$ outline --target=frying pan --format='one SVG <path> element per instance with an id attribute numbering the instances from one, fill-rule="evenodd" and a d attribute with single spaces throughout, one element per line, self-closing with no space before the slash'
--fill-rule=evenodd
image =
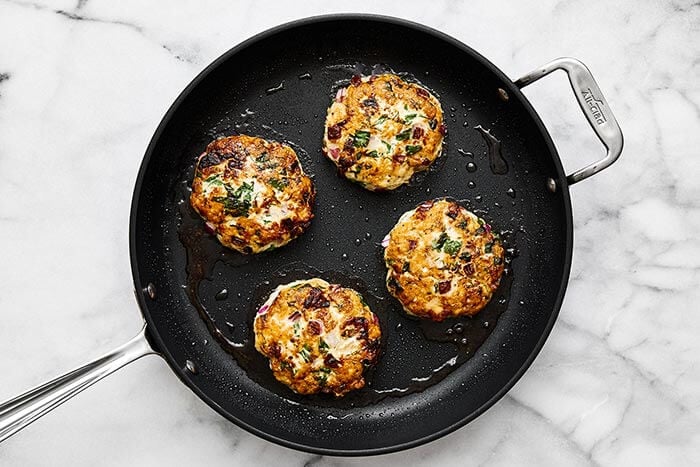
<path id="1" fill-rule="evenodd" d="M 122 366 L 147 354 L 158 354 L 196 395 L 230 421 L 268 440 L 300 450 L 331 455 L 370 455 L 400 450 L 433 440 L 473 420 L 503 396 L 530 366 L 552 328 L 561 305 L 570 270 L 573 236 L 569 186 L 611 165 L 622 152 L 622 133 L 589 70 L 577 60 L 562 57 L 513 82 L 480 54 L 452 38 L 421 25 L 387 17 L 360 15 L 334 15 L 299 20 L 264 32 L 231 49 L 209 66 L 183 91 L 162 120 L 145 153 L 134 191 L 130 224 L 130 253 L 136 296 L 146 324 L 134 339 L 103 357 L 0 405 L 0 440 L 5 439 L 51 409 Z M 380 363 L 368 375 L 368 386 L 344 398 L 299 396 L 275 381 L 264 359 L 252 350 L 251 326 L 255 310 L 276 285 L 312 275 L 359 289 L 382 321 L 383 347 Z M 437 324 L 408 318 L 385 289 L 381 241 L 403 212 L 435 197 L 452 197 L 482 216 L 503 233 L 510 253 L 508 271 L 489 306 L 473 319 L 453 319 Z M 207 234 L 186 200 L 195 160 L 212 138 L 241 132 L 286 142 L 296 149 L 306 172 L 312 174 L 318 192 L 313 223 L 303 236 L 275 252 L 246 257 L 226 250 Z M 432 90 L 442 103 L 448 132 L 443 154 L 432 168 L 408 185 L 389 193 L 371 193 L 337 175 L 320 150 L 325 112 L 336 90 L 354 75 L 393 71 Z M 604 158 L 566 177 L 548 131 L 519 89 L 555 70 L 565 71 L 585 116 L 608 150 Z M 508 170 L 494 168 L 503 158 Z"/>

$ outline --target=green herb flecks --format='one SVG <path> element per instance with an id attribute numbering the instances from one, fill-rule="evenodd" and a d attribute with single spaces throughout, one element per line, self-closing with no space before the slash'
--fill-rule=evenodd
<path id="1" fill-rule="evenodd" d="M 318 345 L 320 353 L 327 353 L 328 349 L 329 351 L 329 347 L 328 345 L 323 338 L 319 338 L 319 345 Z"/>
<path id="2" fill-rule="evenodd" d="M 376 128 L 378 126 L 382 125 L 388 118 L 388 116 L 384 115 L 382 115 L 374 122 L 372 126 Z"/>
<path id="3" fill-rule="evenodd" d="M 396 140 L 399 141 L 403 141 L 409 139 L 411 136 L 412 129 L 407 129 L 396 135 Z"/>
<path id="4" fill-rule="evenodd" d="M 353 137 L 353 145 L 358 148 L 367 146 L 369 142 L 370 135 L 369 131 L 360 130 L 355 133 Z"/>
<path id="5" fill-rule="evenodd" d="M 455 256 L 459 251 L 462 245 L 461 241 L 448 239 L 444 242 L 443 251 L 448 254 L 452 256 Z"/>
<path id="6" fill-rule="evenodd" d="M 446 232 L 442 232 L 438 238 L 438 239 L 434 240 L 432 244 L 433 249 L 438 250 L 442 249 L 442 248 L 444 244 L 449 238 Z"/>
<path id="7" fill-rule="evenodd" d="M 299 352 L 299 354 L 303 360 L 308 364 L 311 360 L 311 349 L 306 345 L 305 344 Z"/>
<path id="8" fill-rule="evenodd" d="M 446 253 L 453 256 L 457 254 L 461 248 L 462 244 L 459 240 L 454 240 L 450 239 L 446 232 L 442 232 L 438 238 L 439 239 L 434 240 L 432 244 L 433 249 L 438 250 L 442 250 Z"/>
<path id="9" fill-rule="evenodd" d="M 205 179 L 204 182 L 206 184 L 210 184 L 222 186 L 223 182 L 220 177 L 221 174 L 214 174 Z"/>
<path id="10" fill-rule="evenodd" d="M 326 367 L 321 367 L 320 369 L 315 372 L 314 376 L 317 381 L 319 385 L 323 386 L 327 384 L 327 380 L 331 372 L 331 369 Z"/>
<path id="11" fill-rule="evenodd" d="M 410 124 L 413 119 L 417 117 L 417 115 L 416 113 L 412 113 L 404 116 L 404 121 L 406 124 Z"/>
<path id="12" fill-rule="evenodd" d="M 422 148 L 422 146 L 418 145 L 407 145 L 406 148 L 406 152 L 408 155 L 412 155 L 419 152 Z"/>
<path id="13" fill-rule="evenodd" d="M 391 150 L 392 148 L 391 144 L 383 140 L 382 139 L 382 144 L 384 144 L 387 150 L 387 153 L 391 153 Z"/>
<path id="14" fill-rule="evenodd" d="M 375 158 L 380 156 L 377 150 L 373 150 L 366 153 L 367 156 Z"/>
<path id="15" fill-rule="evenodd" d="M 248 214 L 251 204 L 253 192 L 253 183 L 244 182 L 240 187 L 235 190 L 228 185 L 224 185 L 227 192 L 227 197 L 214 197 L 213 200 L 223 204 L 226 213 L 235 216 L 244 216 Z"/>
<path id="16" fill-rule="evenodd" d="M 283 191 L 285 187 L 289 186 L 288 185 L 288 181 L 285 179 L 278 179 L 274 178 L 269 180 L 270 185 L 274 188 L 279 191 Z"/>

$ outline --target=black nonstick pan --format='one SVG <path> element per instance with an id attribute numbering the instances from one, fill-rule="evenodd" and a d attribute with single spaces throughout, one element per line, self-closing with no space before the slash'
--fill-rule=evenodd
<path id="1" fill-rule="evenodd" d="M 145 154 L 134 192 L 130 230 L 130 253 L 137 299 L 147 324 L 136 338 L 108 355 L 0 406 L 0 441 L 76 393 L 125 364 L 151 352 L 162 356 L 185 385 L 224 417 L 265 439 L 296 449 L 332 455 L 366 455 L 396 451 L 433 440 L 475 419 L 508 391 L 532 363 L 554 324 L 568 282 L 573 236 L 569 186 L 612 164 L 622 150 L 622 134 L 607 104 L 585 66 L 573 59 L 559 59 L 514 82 L 477 52 L 438 31 L 397 19 L 359 14 L 309 18 L 271 29 L 231 49 L 202 72 L 183 92 L 164 117 Z M 255 310 L 276 285 L 313 275 L 360 290 L 380 319 L 384 338 L 381 361 L 368 376 L 368 386 L 339 400 L 331 396 L 299 396 L 274 380 L 265 360 L 253 350 L 251 327 Z M 488 220 L 503 233 L 509 252 L 509 269 L 491 303 L 477 317 L 430 323 L 408 318 L 385 289 L 381 241 L 402 213 L 425 200 L 450 196 Z M 307 173 L 312 174 L 317 191 L 315 217 L 308 232 L 282 249 L 248 257 L 222 248 L 191 209 L 187 201 L 194 161 L 212 139 L 241 132 L 285 142 L 295 148 Z M 448 131 L 442 156 L 431 169 L 404 187 L 388 193 L 371 193 L 337 175 L 334 166 L 320 153 L 325 113 L 336 90 L 354 75 L 392 71 L 431 89 L 441 101 Z M 558 68 L 567 72 L 576 97 L 589 122 L 607 148 L 604 159 L 566 177 L 550 136 L 520 88 Z"/>

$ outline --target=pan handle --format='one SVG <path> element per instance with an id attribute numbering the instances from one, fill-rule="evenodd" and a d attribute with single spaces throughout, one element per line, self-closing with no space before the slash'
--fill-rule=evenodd
<path id="1" fill-rule="evenodd" d="M 524 87 L 556 70 L 564 70 L 567 74 L 578 103 L 591 126 L 607 150 L 606 156 L 602 159 L 574 172 L 566 177 L 570 185 L 585 179 L 606 168 L 616 161 L 622 152 L 623 144 L 623 136 L 620 128 L 608 104 L 589 70 L 583 63 L 576 59 L 567 57 L 557 59 L 518 79 L 514 84 L 520 88 Z"/>
<path id="2" fill-rule="evenodd" d="M 127 364 L 136 360 L 143 356 L 156 353 L 149 344 L 145 335 L 146 328 L 145 324 L 139 334 L 125 344 L 105 355 L 83 366 L 53 380 L 30 390 L 19 396 L 0 404 L 0 443 L 37 419 L 96 382 Z"/>

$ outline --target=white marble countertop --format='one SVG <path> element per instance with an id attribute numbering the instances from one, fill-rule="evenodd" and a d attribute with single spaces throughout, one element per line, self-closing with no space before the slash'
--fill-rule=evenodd
<path id="1" fill-rule="evenodd" d="M 505 398 L 469 426 L 426 446 L 371 459 L 372 465 L 694 465 L 700 464 L 700 85 L 700 5 L 696 2 L 600 2 L 551 0 L 526 5 L 520 2 L 356 1 L 351 3 L 246 1 L 112 2 L 105 0 L 0 0 L 0 259 L 0 401 L 10 397 L 120 345 L 139 330 L 140 316 L 133 296 L 128 253 L 128 220 L 133 184 L 145 147 L 166 109 L 185 85 L 214 58 L 249 36 L 280 23 L 310 15 L 351 10 L 405 17 L 447 32 L 481 52 L 513 79 L 562 54 L 577 57 L 591 68 L 625 132 L 626 148 L 617 165 L 572 188 L 575 234 L 574 262 L 568 292 L 556 326 L 534 365 Z M 159 358 L 149 357 L 127 366 L 0 445 L 0 465 L 363 465 L 369 460 L 318 457 L 282 448 L 255 437 L 226 421 L 193 395 Z M 562 74 L 525 90 L 547 125 L 569 172 L 601 156 L 603 151 L 579 111 Z"/>

